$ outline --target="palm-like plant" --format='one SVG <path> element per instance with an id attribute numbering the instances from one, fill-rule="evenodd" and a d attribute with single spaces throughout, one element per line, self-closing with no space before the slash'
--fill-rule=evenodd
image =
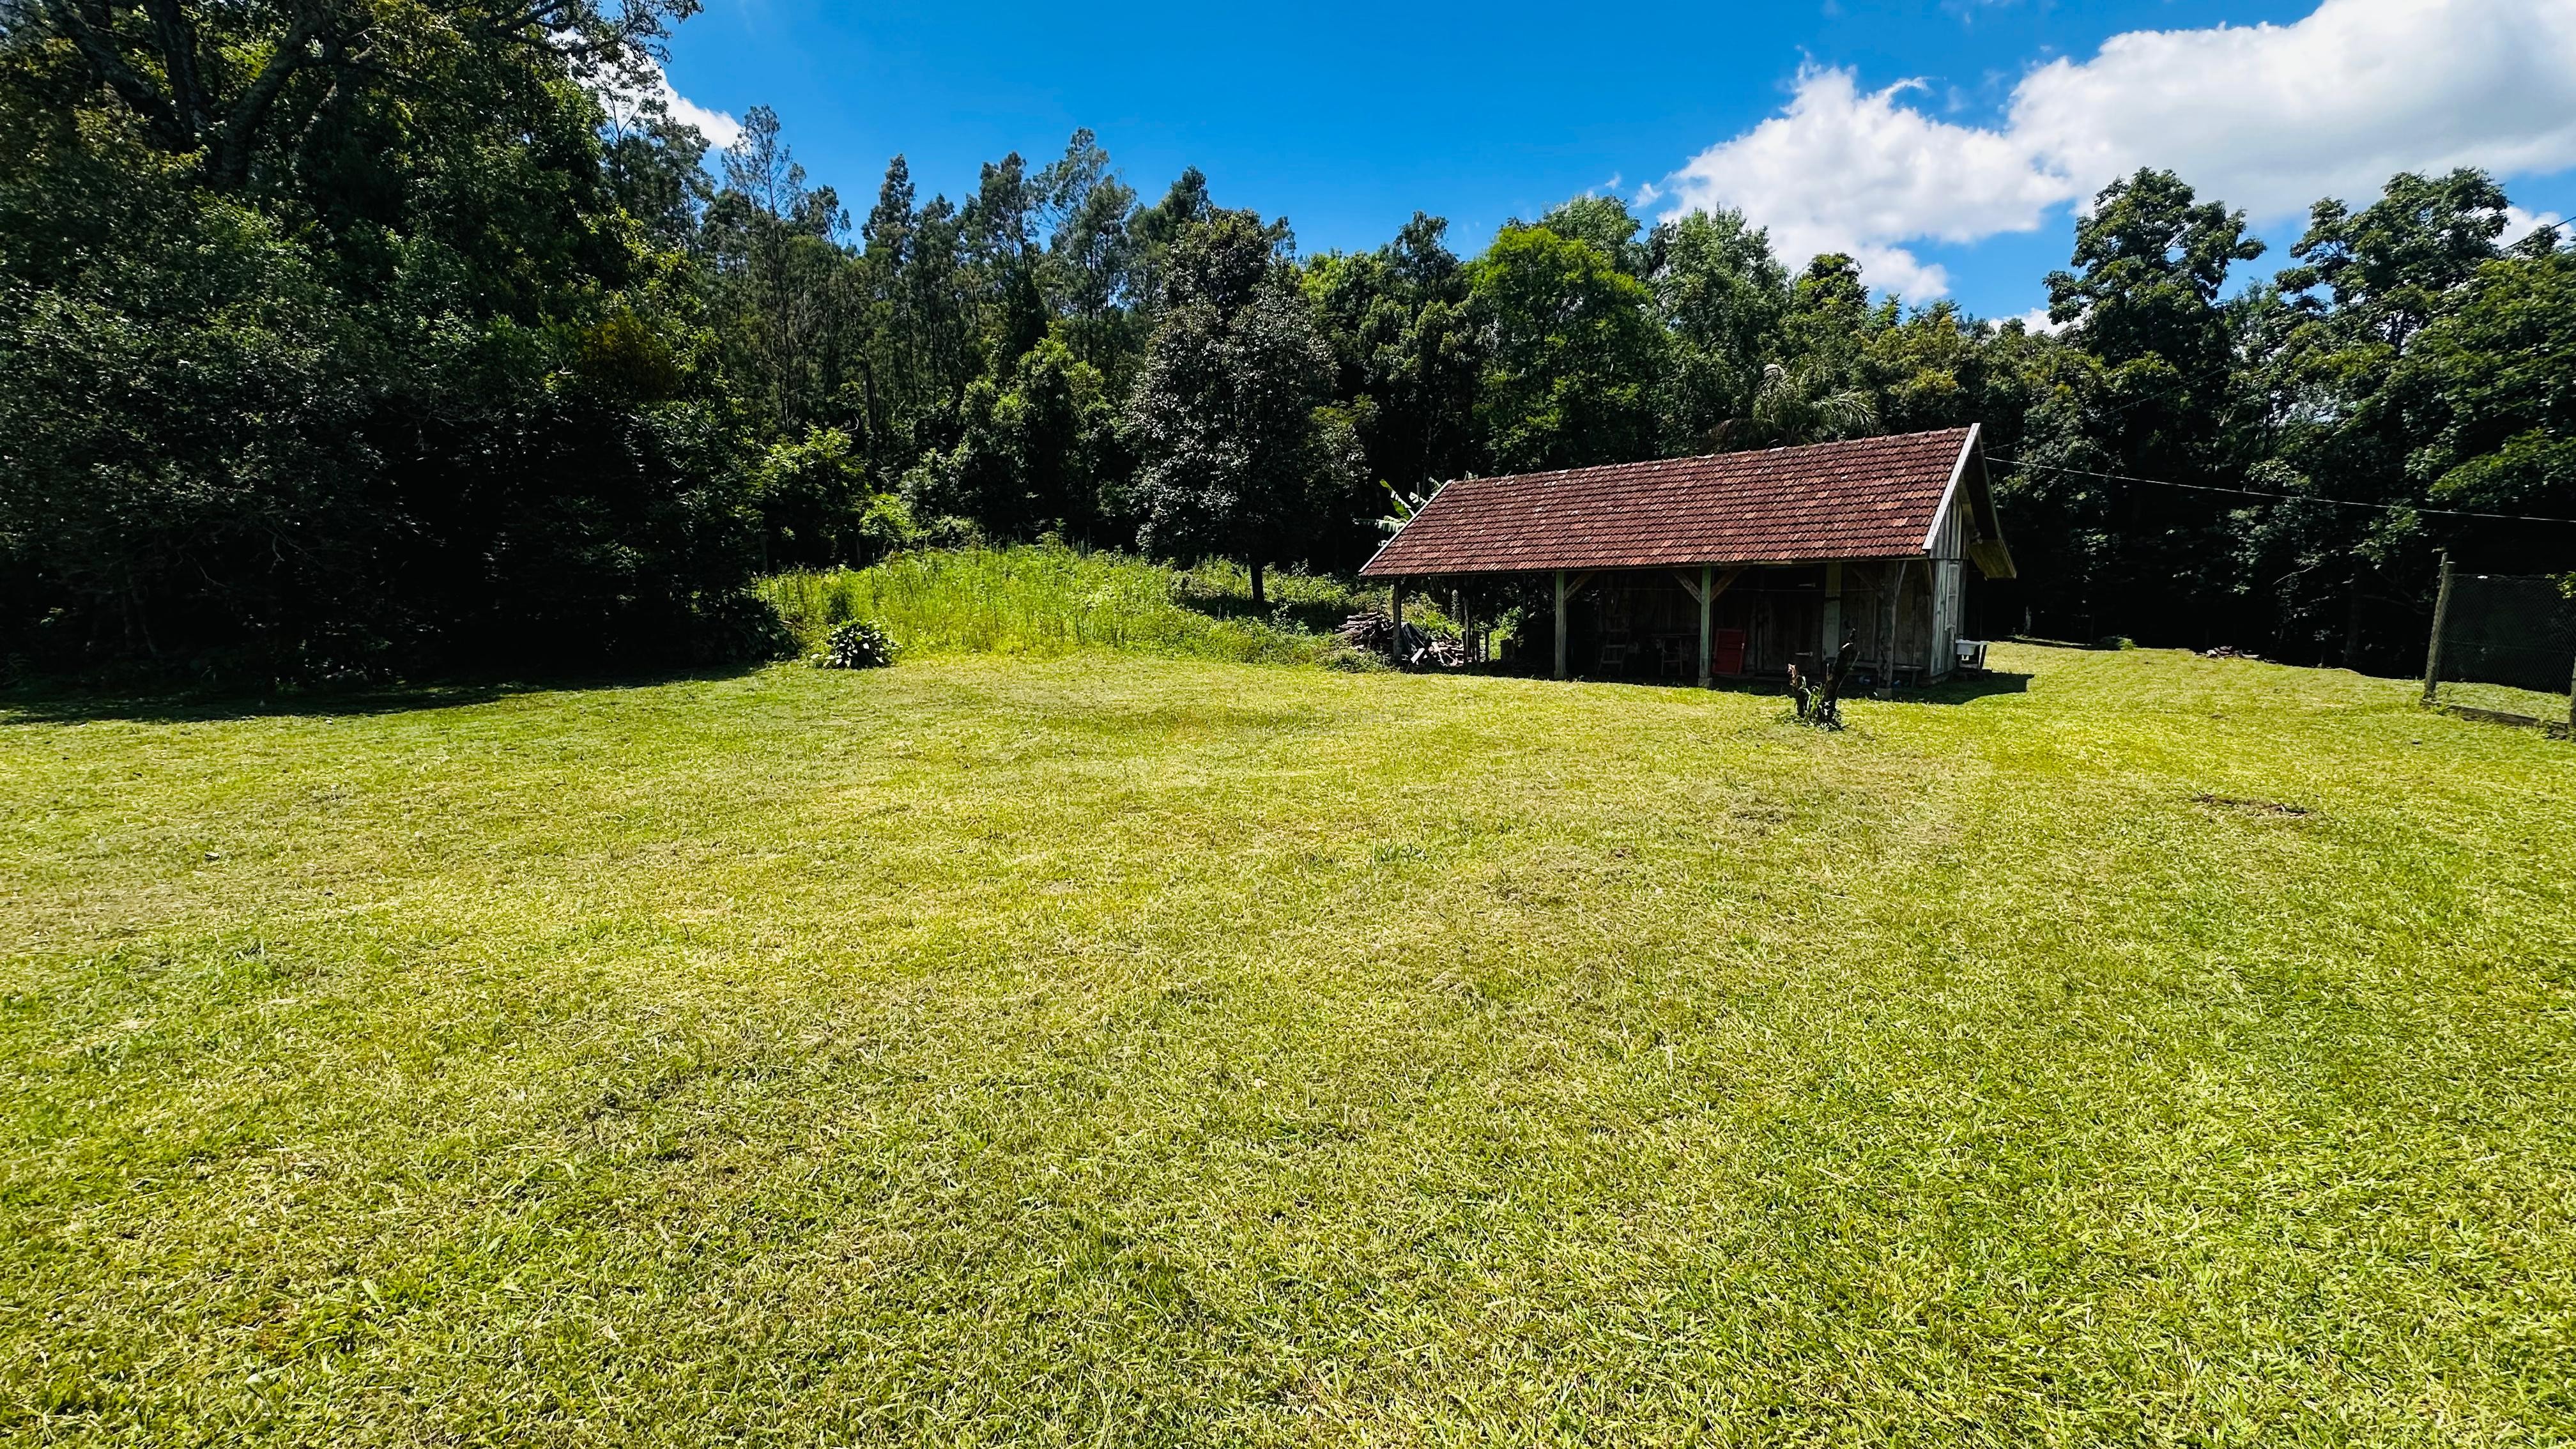
<path id="1" fill-rule="evenodd" d="M 1867 392 L 1837 387 L 1822 365 L 1810 360 L 1793 371 L 1778 362 L 1767 364 L 1744 416 L 1721 423 L 1711 438 L 1718 451 L 1794 445 L 1872 435 L 1881 430 L 1876 408 Z"/>
<path id="2" fill-rule="evenodd" d="M 1381 486 L 1388 493 L 1392 511 L 1373 520 L 1375 527 L 1391 538 L 1438 493 L 1440 485 L 1434 484 L 1428 493 L 1399 491 L 1390 483 L 1380 480 Z"/>

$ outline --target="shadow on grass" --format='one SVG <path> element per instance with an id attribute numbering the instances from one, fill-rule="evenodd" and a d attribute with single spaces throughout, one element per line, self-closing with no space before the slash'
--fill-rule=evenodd
<path id="1" fill-rule="evenodd" d="M 526 694 L 628 688 L 737 678 L 767 666 L 758 662 L 688 668 L 539 672 L 490 678 L 456 678 L 407 684 L 293 685 L 120 686 L 40 681 L 0 690 L 0 725 L 106 722 L 173 723 L 221 722 L 255 718 L 378 715 L 470 706 Z"/>
<path id="2" fill-rule="evenodd" d="M 1991 696 L 2027 693 L 2032 675 L 2025 673 L 1991 671 L 1975 676 L 1954 676 L 1926 689 L 1900 695 L 1901 701 L 1940 704 L 1960 704 Z"/>
<path id="3" fill-rule="evenodd" d="M 1995 671 L 1972 677 L 1958 675 L 1927 688 L 1903 690 L 1892 702 L 1956 705 L 1991 696 L 2027 693 L 2030 674 Z M 1706 687 L 1711 691 L 1789 701 L 1785 682 L 1767 677 L 1719 677 Z M 1622 685 L 1654 690 L 1695 690 L 1700 687 L 1681 679 L 1620 676 L 1590 676 L 1577 674 L 1570 682 Z M 1467 669 L 1414 672 L 1471 674 L 1480 676 L 1543 679 L 1547 676 L 1523 669 L 1473 665 Z M 1887 702 L 1869 693 L 1846 695 L 1846 701 Z"/>

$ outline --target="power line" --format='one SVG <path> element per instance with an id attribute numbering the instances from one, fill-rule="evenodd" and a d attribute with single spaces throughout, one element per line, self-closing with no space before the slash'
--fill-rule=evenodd
<path id="1" fill-rule="evenodd" d="M 2028 460 L 1993 457 L 1990 461 L 2005 465 L 2188 490 L 2291 501 L 2321 503 L 2354 508 L 2504 521 L 2576 524 L 2576 518 L 2456 510 L 2414 505 L 2377 503 L 2320 496 L 2197 484 L 2069 467 Z"/>

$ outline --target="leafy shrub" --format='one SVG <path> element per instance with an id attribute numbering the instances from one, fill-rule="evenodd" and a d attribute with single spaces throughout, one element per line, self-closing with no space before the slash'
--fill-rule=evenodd
<path id="1" fill-rule="evenodd" d="M 802 440 L 773 444 L 752 471 L 753 494 L 765 522 L 767 558 L 782 564 L 870 563 L 916 540 L 917 530 L 903 497 L 870 488 L 864 451 L 839 429 L 810 428 Z"/>
<path id="2" fill-rule="evenodd" d="M 734 591 L 698 601 L 693 634 L 687 654 L 691 664 L 722 665 L 772 661 L 795 657 L 800 643 L 773 602 L 756 592 Z"/>
<path id="3" fill-rule="evenodd" d="M 813 658 L 818 667 L 852 669 L 887 667 L 893 663 L 898 648 L 887 632 L 872 622 L 854 620 L 843 624 L 833 630 L 823 651 Z"/>

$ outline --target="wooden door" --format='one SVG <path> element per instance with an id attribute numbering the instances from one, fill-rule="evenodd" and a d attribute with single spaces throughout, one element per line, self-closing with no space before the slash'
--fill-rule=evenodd
<path id="1" fill-rule="evenodd" d="M 1736 676 L 1744 673 L 1748 634 L 1742 629 L 1715 629 L 1712 636 L 1712 671 L 1719 675 Z"/>

